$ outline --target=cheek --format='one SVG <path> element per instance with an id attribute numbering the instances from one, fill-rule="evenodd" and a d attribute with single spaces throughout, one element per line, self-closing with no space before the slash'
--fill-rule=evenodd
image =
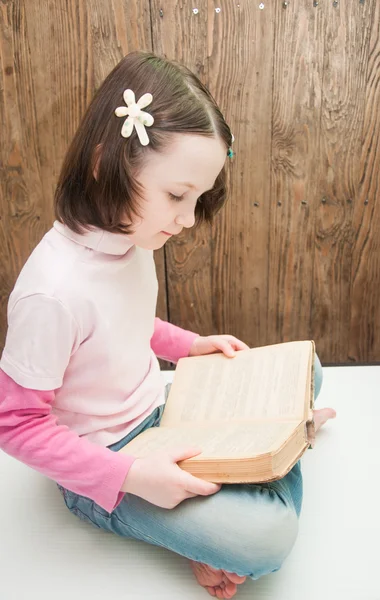
<path id="1" fill-rule="evenodd" d="M 146 199 L 146 203 L 141 213 L 142 218 L 137 221 L 135 227 L 140 233 L 155 234 L 172 225 L 175 221 L 179 211 L 179 206 L 164 194 L 157 193 L 154 197 L 152 196 Z"/>
<path id="2" fill-rule="evenodd" d="M 165 200 L 157 203 L 151 215 L 151 220 L 158 225 L 161 224 L 166 224 L 174 222 L 177 215 L 178 209 L 175 203 L 169 200 Z"/>

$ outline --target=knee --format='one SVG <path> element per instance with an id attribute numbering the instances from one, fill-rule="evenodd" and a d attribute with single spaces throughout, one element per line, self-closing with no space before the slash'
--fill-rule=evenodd
<path id="1" fill-rule="evenodd" d="M 275 571 L 279 570 L 284 561 L 292 549 L 296 540 L 298 532 L 298 518 L 293 508 L 277 502 L 270 507 L 256 516 L 254 515 L 250 522 L 246 522 L 244 529 L 236 539 L 236 546 L 234 550 L 236 573 L 249 576 L 255 579 Z M 270 494 L 277 494 L 272 490 Z"/>
<path id="2" fill-rule="evenodd" d="M 322 386 L 323 378 L 323 371 L 321 363 L 317 354 L 315 355 L 314 370 L 314 398 L 316 399 L 318 396 L 320 392 Z"/>
<path id="3" fill-rule="evenodd" d="M 298 534 L 298 519 L 294 509 L 283 505 L 279 511 L 277 506 L 276 510 L 268 514 L 268 518 L 263 521 L 262 527 L 259 531 L 259 535 L 253 537 L 251 551 L 253 561 L 251 561 L 253 575 L 261 569 L 268 573 L 279 569 L 293 547 Z"/>

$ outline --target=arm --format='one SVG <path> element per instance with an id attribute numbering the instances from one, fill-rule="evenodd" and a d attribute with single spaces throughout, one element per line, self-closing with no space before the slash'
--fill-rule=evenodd
<path id="1" fill-rule="evenodd" d="M 91 443 L 66 427 L 57 425 L 56 418 L 51 409 L 54 399 L 54 392 L 28 389 L 19 385 L 0 369 L 0 448 L 7 453 L 72 491 L 90 498 L 110 513 L 120 502 L 124 495 L 120 490 L 133 462 L 134 458 Z"/>
<path id="2" fill-rule="evenodd" d="M 55 399 L 54 390 L 62 386 L 64 374 L 71 356 L 77 349 L 86 334 L 66 306 L 55 298 L 41 294 L 34 294 L 17 299 L 11 298 L 9 302 L 7 339 L 0 366 L 0 446 L 4 451 L 74 492 L 89 497 L 110 513 L 121 500 L 123 496 L 120 491 L 125 478 L 134 459 L 89 442 L 65 426 L 57 424 L 57 419 L 52 410 Z"/>
<path id="3" fill-rule="evenodd" d="M 151 342 L 151 347 L 155 354 L 160 358 L 176 363 L 180 358 L 189 356 L 190 349 L 194 341 L 199 335 L 183 329 L 160 319 L 156 317 L 155 322 L 154 333 Z"/>

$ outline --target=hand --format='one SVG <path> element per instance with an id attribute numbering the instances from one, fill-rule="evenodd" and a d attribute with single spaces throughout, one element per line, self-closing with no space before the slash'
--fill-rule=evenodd
<path id="1" fill-rule="evenodd" d="M 133 494 L 142 498 L 155 505 L 163 508 L 172 509 L 186 499 L 200 495 L 207 496 L 220 491 L 221 485 L 208 482 L 193 476 L 179 467 L 176 462 L 187 459 L 202 453 L 199 448 L 186 448 L 169 452 L 157 452 L 144 458 L 137 458 L 131 466 L 123 485 L 121 491 Z"/>
<path id="2" fill-rule="evenodd" d="M 217 352 L 223 352 L 226 356 L 231 358 L 235 356 L 235 351 L 242 350 L 248 350 L 249 348 L 245 343 L 230 335 L 214 335 L 205 337 L 200 336 L 195 339 L 190 350 L 189 356 L 197 356 L 209 354 Z"/>

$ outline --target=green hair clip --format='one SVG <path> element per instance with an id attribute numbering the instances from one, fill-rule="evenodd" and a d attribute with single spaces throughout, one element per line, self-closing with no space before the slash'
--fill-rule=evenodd
<path id="1" fill-rule="evenodd" d="M 227 154 L 227 155 L 229 158 L 233 158 L 234 154 L 234 153 L 232 149 L 232 147 L 229 147 Z M 232 134 L 231 133 L 232 138 L 231 136 L 231 143 L 232 145 L 235 140 L 234 135 Z"/>

